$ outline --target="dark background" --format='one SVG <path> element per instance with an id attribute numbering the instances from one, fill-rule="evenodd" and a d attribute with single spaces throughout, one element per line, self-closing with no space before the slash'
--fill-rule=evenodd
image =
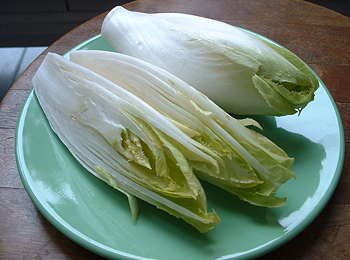
<path id="1" fill-rule="evenodd" d="M 84 22 L 104 12 L 109 10 L 118 5 L 122 5 L 132 0 L 0 0 L 0 47 L 12 47 L 49 46 L 63 35 Z"/>
<path id="2" fill-rule="evenodd" d="M 116 6 L 130 2 L 130 0 L 38 0 L 0 0 L 0 47 L 10 47 L 49 46 L 60 37 L 72 29 L 86 21 L 102 13 L 111 9 Z M 350 1 L 346 0 L 309 0 L 309 1 L 336 11 L 347 16 L 350 16 Z"/>

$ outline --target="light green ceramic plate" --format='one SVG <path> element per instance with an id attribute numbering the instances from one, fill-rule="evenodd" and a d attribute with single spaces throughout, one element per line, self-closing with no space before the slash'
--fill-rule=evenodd
<path id="1" fill-rule="evenodd" d="M 335 104 L 325 85 L 321 82 L 314 102 L 310 103 L 300 116 L 296 115 L 283 117 L 255 117 L 264 126 L 264 134 L 285 150 L 290 156 L 295 158 L 295 163 L 292 169 L 297 175 L 297 180 L 292 179 L 279 190 L 278 196 L 288 196 L 288 205 L 278 209 L 270 209 L 253 206 L 241 201 L 234 196 L 211 185 L 204 183 L 208 201 L 208 208 L 214 208 L 223 221 L 207 234 L 201 234 L 184 222 L 140 200 L 140 216 L 134 223 L 126 197 L 90 174 L 75 160 L 51 129 L 40 107 L 33 91 L 28 95 L 18 122 L 16 137 L 16 152 L 19 171 L 26 190 L 37 207 L 54 226 L 72 240 L 86 248 L 105 257 L 119 259 L 215 259 L 237 259 L 257 257 L 270 251 L 290 240 L 312 222 L 328 202 L 338 182 L 343 165 L 345 145 L 342 124 Z M 113 50 L 99 35 L 74 48 L 76 49 L 92 49 Z"/>

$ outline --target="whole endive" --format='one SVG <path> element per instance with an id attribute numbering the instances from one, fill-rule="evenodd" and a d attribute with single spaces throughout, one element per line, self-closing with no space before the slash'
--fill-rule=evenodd
<path id="1" fill-rule="evenodd" d="M 101 32 L 104 39 L 118 52 L 136 57 L 169 71 L 209 97 L 213 101 L 227 112 L 242 115 L 274 115 L 278 116 L 294 114 L 301 111 L 308 103 L 314 99 L 314 94 L 318 87 L 318 80 L 308 66 L 298 57 L 286 49 L 229 24 L 206 18 L 191 15 L 174 13 L 166 13 L 148 14 L 129 11 L 119 6 L 109 12 L 104 21 Z"/>

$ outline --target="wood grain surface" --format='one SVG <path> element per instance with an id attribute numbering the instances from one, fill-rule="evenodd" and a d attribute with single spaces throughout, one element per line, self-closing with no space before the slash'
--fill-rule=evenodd
<path id="1" fill-rule="evenodd" d="M 344 125 L 346 147 L 345 162 L 339 184 L 333 196 L 325 208 L 313 223 L 292 240 L 279 248 L 259 258 L 260 259 L 350 259 L 350 170 L 349 166 L 350 118 L 349 110 L 350 106 L 350 18 L 314 4 L 298 0 L 190 0 L 139 0 L 125 5 L 130 10 L 149 12 L 178 12 L 194 14 L 219 20 L 245 28 L 263 35 L 283 45 L 304 60 L 319 76 L 328 88 L 336 102 Z M 14 84 L 0 105 L 0 259 L 100 259 L 102 258 L 76 244 L 62 234 L 49 223 L 34 206 L 22 185 L 16 165 L 14 146 L 15 130 L 18 117 L 24 101 L 32 87 L 31 79 L 48 51 L 63 54 L 73 47 L 99 33 L 105 14 L 102 14 L 71 31 L 54 43 L 28 67 Z"/>

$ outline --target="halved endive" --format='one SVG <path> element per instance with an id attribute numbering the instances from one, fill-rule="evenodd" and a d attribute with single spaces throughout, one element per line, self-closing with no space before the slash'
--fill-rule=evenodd
<path id="1" fill-rule="evenodd" d="M 246 127 L 248 125 L 259 126 L 257 122 L 249 119 L 238 121 L 230 116 L 200 92 L 167 71 L 136 58 L 114 52 L 86 50 L 70 52 L 70 62 L 57 54 L 48 54 L 33 80 L 36 95 L 53 129 L 72 153 L 90 172 L 128 195 L 132 210 L 136 208 L 133 196 L 139 197 L 176 216 L 182 218 L 202 232 L 210 230 L 220 219 L 216 213 L 208 213 L 205 193 L 197 177 L 220 187 L 255 205 L 273 207 L 285 206 L 286 198 L 279 198 L 274 195 L 281 185 L 295 175 L 290 171 L 293 161 L 284 151 L 262 135 Z"/>
<path id="2" fill-rule="evenodd" d="M 318 79 L 306 64 L 294 54 L 286 49 L 229 24 L 201 17 L 191 15 L 174 13 L 165 13 L 149 14 L 129 11 L 119 6 L 109 12 L 104 21 L 101 32 L 104 39 L 118 52 L 136 57 L 162 68 L 177 76 L 206 95 L 214 102 L 227 112 L 242 115 L 274 115 L 278 116 L 294 114 L 301 111 L 308 103 L 314 99 L 314 94 L 319 85 Z"/>

